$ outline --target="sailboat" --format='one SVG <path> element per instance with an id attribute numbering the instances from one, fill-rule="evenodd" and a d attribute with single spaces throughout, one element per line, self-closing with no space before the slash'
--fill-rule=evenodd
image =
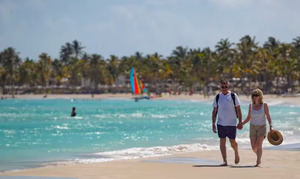
<path id="1" fill-rule="evenodd" d="M 133 67 L 130 72 L 130 82 L 132 93 L 134 96 L 134 98 L 136 101 L 140 99 L 150 99 L 150 97 L 146 95 L 143 94 L 148 92 L 147 91 L 147 90 L 141 80 L 139 80 L 135 71 Z"/>

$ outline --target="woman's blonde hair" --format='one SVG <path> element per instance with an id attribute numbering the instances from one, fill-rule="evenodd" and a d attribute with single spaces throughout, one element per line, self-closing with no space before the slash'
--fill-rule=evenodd
<path id="1" fill-rule="evenodd" d="M 255 103 L 254 98 L 254 96 L 258 96 L 259 100 L 259 103 L 262 104 L 263 104 L 263 94 L 262 90 L 261 90 L 257 88 L 258 89 L 253 90 L 252 93 L 251 97 L 252 99 L 252 103 L 254 104 Z"/>

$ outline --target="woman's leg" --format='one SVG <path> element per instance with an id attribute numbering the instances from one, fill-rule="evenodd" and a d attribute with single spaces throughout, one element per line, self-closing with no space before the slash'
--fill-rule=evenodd
<path id="1" fill-rule="evenodd" d="M 261 136 L 257 137 L 256 146 L 257 144 L 257 154 L 256 152 L 257 156 L 257 162 L 256 166 L 259 166 L 261 164 L 262 150 L 262 146 L 265 136 Z"/>
<path id="2" fill-rule="evenodd" d="M 252 149 L 254 153 L 257 153 L 257 137 L 250 137 L 251 145 Z"/>

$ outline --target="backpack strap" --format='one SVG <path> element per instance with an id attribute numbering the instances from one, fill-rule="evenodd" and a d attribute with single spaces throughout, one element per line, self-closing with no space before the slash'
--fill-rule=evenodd
<path id="1" fill-rule="evenodd" d="M 231 95 L 234 105 L 235 112 L 237 117 L 238 117 L 237 113 L 236 104 L 235 97 L 235 93 L 232 92 Z"/>
<path id="2" fill-rule="evenodd" d="M 218 108 L 219 95 L 218 93 L 216 96 L 216 102 Z"/>
<path id="3" fill-rule="evenodd" d="M 219 94 L 217 94 L 216 97 L 216 103 L 217 105 L 216 116 L 218 112 L 218 104 L 219 98 Z"/>
<path id="4" fill-rule="evenodd" d="M 231 95 L 232 101 L 233 99 L 234 107 L 236 105 L 235 98 L 235 93 L 232 92 Z"/>

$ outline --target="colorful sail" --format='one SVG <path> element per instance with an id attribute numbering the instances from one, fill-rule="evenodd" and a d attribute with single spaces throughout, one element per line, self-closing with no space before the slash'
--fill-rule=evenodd
<path id="1" fill-rule="evenodd" d="M 143 83 L 139 80 L 138 79 L 135 71 L 134 68 L 132 68 L 130 74 L 130 81 L 132 92 L 132 93 L 136 95 L 141 94 L 146 91 L 146 89 Z"/>

